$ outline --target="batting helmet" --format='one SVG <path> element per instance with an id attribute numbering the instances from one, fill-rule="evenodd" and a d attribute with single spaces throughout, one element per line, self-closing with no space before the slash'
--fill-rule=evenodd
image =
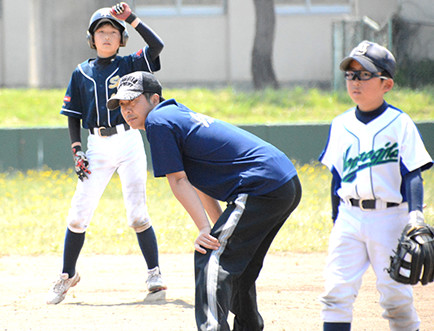
<path id="1" fill-rule="evenodd" d="M 125 22 L 117 19 L 110 14 L 111 8 L 107 7 L 106 8 L 102 8 L 93 13 L 90 20 L 88 29 L 87 34 L 87 40 L 90 48 L 95 49 L 95 44 L 93 39 L 93 35 L 95 31 L 99 25 L 105 22 L 112 24 L 116 28 L 120 30 L 121 34 L 121 39 L 120 46 L 123 47 L 125 46 L 129 37 Z"/>

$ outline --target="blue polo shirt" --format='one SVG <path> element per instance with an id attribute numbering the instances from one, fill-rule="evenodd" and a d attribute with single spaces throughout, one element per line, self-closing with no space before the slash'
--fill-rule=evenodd
<path id="1" fill-rule="evenodd" d="M 261 195 L 266 194 L 280 187 L 297 174 L 292 163 L 285 154 L 272 145 L 252 134 L 235 126 L 193 111 L 172 99 L 160 104 L 150 112 L 145 122 L 145 127 L 147 138 L 150 144 L 154 173 L 154 177 L 161 177 L 174 172 L 185 171 L 189 180 L 193 186 L 215 199 L 223 201 L 232 201 L 238 194 L 243 193 L 254 195 Z"/>

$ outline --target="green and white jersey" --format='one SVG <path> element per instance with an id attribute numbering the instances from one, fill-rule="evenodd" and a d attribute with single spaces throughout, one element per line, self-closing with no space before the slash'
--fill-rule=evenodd
<path id="1" fill-rule="evenodd" d="M 357 199 L 379 199 L 385 201 L 399 203 L 407 201 L 405 191 L 401 184 L 403 175 L 419 168 L 429 168 L 432 164 L 432 160 L 425 147 L 417 127 L 408 115 L 395 107 L 388 105 L 387 109 L 378 117 L 366 124 L 358 120 L 355 114 L 356 108 L 351 109 L 335 118 L 332 123 L 327 144 L 320 158 L 321 162 L 325 165 L 336 175 L 340 176 L 341 186 L 337 192 L 341 199 L 347 201 L 352 198 Z"/>

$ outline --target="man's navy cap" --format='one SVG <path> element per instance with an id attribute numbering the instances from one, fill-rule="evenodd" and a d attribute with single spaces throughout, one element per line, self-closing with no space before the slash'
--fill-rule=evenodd
<path id="1" fill-rule="evenodd" d="M 340 69 L 344 71 L 348 70 L 350 64 L 352 60 L 356 61 L 366 70 L 372 73 L 383 72 L 387 72 L 392 79 L 395 73 L 396 63 L 395 59 L 393 55 L 389 50 L 382 46 L 376 43 L 365 40 L 352 50 L 349 56 L 343 59 L 340 64 Z"/>
<path id="2" fill-rule="evenodd" d="M 148 72 L 142 71 L 137 71 L 126 75 L 121 78 L 119 82 L 117 93 L 110 98 L 107 102 L 107 107 L 109 110 L 113 110 L 119 107 L 119 100 L 132 100 L 138 97 L 144 93 L 157 93 L 160 97 L 160 101 L 163 101 L 162 94 L 162 87 L 160 83 L 156 77 L 152 74 Z"/>

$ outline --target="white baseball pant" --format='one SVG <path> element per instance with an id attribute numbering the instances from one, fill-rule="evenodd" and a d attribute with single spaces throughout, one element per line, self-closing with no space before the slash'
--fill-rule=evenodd
<path id="1" fill-rule="evenodd" d="M 147 161 L 142 138 L 139 130 L 131 129 L 127 131 L 122 130 L 117 134 L 107 137 L 102 137 L 97 134 L 90 134 L 88 138 L 88 147 L 86 154 L 89 161 L 89 169 L 92 173 L 83 181 L 78 180 L 76 190 L 71 202 L 71 207 L 67 219 L 68 229 L 79 234 L 85 232 L 103 193 L 116 169 L 121 179 L 123 196 L 127 215 L 128 225 L 139 233 L 149 228 L 151 223 L 146 204 Z"/>
<path id="2" fill-rule="evenodd" d="M 396 247 L 403 228 L 408 221 L 408 204 L 404 203 L 397 207 L 375 210 L 364 211 L 359 208 L 342 203 L 339 207 L 339 214 L 331 233 L 329 241 L 329 251 L 324 275 L 325 279 L 325 291 L 320 299 L 323 305 L 321 316 L 324 322 L 352 322 L 352 315 L 353 305 L 361 285 L 363 275 L 371 264 L 377 278 L 376 287 L 380 294 L 379 303 L 384 310 L 383 317 L 389 321 L 390 330 L 415 330 L 419 328 L 420 320 L 413 305 L 412 287 L 393 281 L 386 270 L 390 265 L 390 257 Z"/>

